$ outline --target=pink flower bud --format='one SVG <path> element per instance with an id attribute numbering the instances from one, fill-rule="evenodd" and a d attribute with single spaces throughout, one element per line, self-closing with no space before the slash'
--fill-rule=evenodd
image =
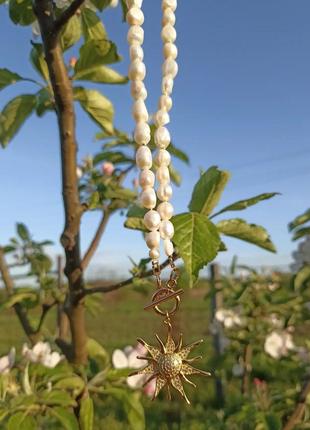
<path id="1" fill-rule="evenodd" d="M 76 57 L 71 57 L 69 61 L 69 66 L 72 68 L 74 68 L 77 62 L 78 61 Z"/>
<path id="2" fill-rule="evenodd" d="M 114 164 L 110 162 L 106 162 L 102 164 L 102 173 L 106 176 L 111 176 L 113 173 L 115 169 Z"/>
<path id="3" fill-rule="evenodd" d="M 144 388 L 143 391 L 145 395 L 149 397 L 153 397 L 154 393 L 155 393 L 156 385 L 156 380 L 155 378 L 149 382 Z"/>

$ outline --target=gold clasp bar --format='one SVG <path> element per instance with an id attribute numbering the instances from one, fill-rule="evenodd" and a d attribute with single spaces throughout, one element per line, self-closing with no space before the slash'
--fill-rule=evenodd
<path id="1" fill-rule="evenodd" d="M 171 311 L 167 311 L 169 315 L 175 313 L 179 306 L 180 299 L 179 295 L 183 294 L 184 290 L 181 289 L 174 291 L 169 288 L 160 288 L 153 294 L 152 298 L 152 302 L 148 305 L 143 308 L 146 310 L 155 309 L 156 312 L 162 315 L 166 315 L 167 313 L 167 312 L 161 311 L 158 307 L 160 304 L 174 298 L 176 299 L 176 302 L 174 307 Z"/>

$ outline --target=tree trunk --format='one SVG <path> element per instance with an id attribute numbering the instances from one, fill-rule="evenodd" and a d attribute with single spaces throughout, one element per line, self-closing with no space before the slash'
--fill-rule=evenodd
<path id="1" fill-rule="evenodd" d="M 84 301 L 75 299 L 83 289 L 84 284 L 81 266 L 80 243 L 79 236 L 80 224 L 83 208 L 80 203 L 78 188 L 76 155 L 77 149 L 75 131 L 75 117 L 72 87 L 64 61 L 63 54 L 54 25 L 55 21 L 52 2 L 48 0 L 36 0 L 34 9 L 40 26 L 45 55 L 55 100 L 56 111 L 60 136 L 62 175 L 62 190 L 65 218 L 65 226 L 61 238 L 61 242 L 65 252 L 66 259 L 64 272 L 68 280 L 69 288 L 68 306 L 66 310 L 69 318 L 72 335 L 72 351 L 73 361 L 78 364 L 85 364 L 87 360 L 86 344 L 87 338 L 85 324 L 85 312 Z"/>

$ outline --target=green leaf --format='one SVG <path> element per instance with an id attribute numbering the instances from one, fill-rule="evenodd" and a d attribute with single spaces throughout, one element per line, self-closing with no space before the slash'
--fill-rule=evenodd
<path id="1" fill-rule="evenodd" d="M 86 41 L 93 39 L 98 40 L 108 39 L 106 31 L 100 19 L 95 12 L 87 8 L 83 8 L 81 15 L 82 23 L 82 29 L 84 37 Z"/>
<path id="2" fill-rule="evenodd" d="M 144 410 L 139 398 L 139 393 L 129 393 L 124 389 L 115 387 L 111 387 L 104 390 L 104 393 L 112 396 L 118 400 L 123 407 L 131 430 L 145 430 L 145 423 Z"/>
<path id="3" fill-rule="evenodd" d="M 36 93 L 36 112 L 39 117 L 43 116 L 47 111 L 54 111 L 55 107 L 53 103 L 52 95 L 51 94 L 47 86 L 46 88 L 42 88 L 41 90 Z"/>
<path id="4" fill-rule="evenodd" d="M 291 231 L 295 228 L 306 223 L 306 222 L 310 220 L 310 209 L 309 209 L 302 214 L 298 216 L 290 223 L 289 224 L 289 231 Z"/>
<path id="5" fill-rule="evenodd" d="M 294 279 L 294 288 L 297 290 L 301 288 L 304 284 L 310 280 L 310 265 L 305 265 L 298 271 Z"/>
<path id="6" fill-rule="evenodd" d="M 18 412 L 16 413 L 10 417 L 9 422 L 8 420 L 7 430 L 18 430 L 16 429 L 25 430 L 35 430 L 37 429 L 37 425 L 35 419 L 31 416 L 28 415 L 24 412 Z"/>
<path id="7" fill-rule="evenodd" d="M 112 0 L 91 0 L 92 4 L 98 9 L 101 11 L 110 5 L 111 1 Z"/>
<path id="8" fill-rule="evenodd" d="M 28 229 L 25 224 L 21 223 L 17 223 L 16 226 L 17 233 L 20 238 L 24 241 L 28 241 L 31 239 L 29 230 Z"/>
<path id="9" fill-rule="evenodd" d="M 27 301 L 36 302 L 38 298 L 37 294 L 34 292 L 17 292 L 9 297 L 3 304 L 3 307 L 8 309 L 9 308 L 13 307 L 15 304 L 23 302 L 27 300 Z"/>
<path id="10" fill-rule="evenodd" d="M 81 404 L 80 410 L 80 414 L 79 418 L 81 430 L 93 430 L 94 416 L 94 409 L 93 400 L 89 397 L 82 399 Z"/>
<path id="11" fill-rule="evenodd" d="M 17 96 L 9 102 L 6 105 L 3 110 L 0 114 L 0 144 L 4 147 L 9 143 L 16 134 L 22 125 L 34 110 L 36 103 L 36 96 L 34 95 L 27 94 L 25 95 Z"/>
<path id="12" fill-rule="evenodd" d="M 74 79 L 78 80 L 96 82 L 94 83 L 115 84 L 124 84 L 128 82 L 128 78 L 122 75 L 116 71 L 106 66 L 97 66 L 90 69 L 87 69 L 78 73 L 74 77 Z"/>
<path id="13" fill-rule="evenodd" d="M 51 391 L 45 391 L 40 393 L 40 399 L 41 403 L 50 406 L 59 406 L 57 405 L 64 407 L 72 407 L 76 406 L 76 402 L 67 392 L 58 390 L 55 390 Z"/>
<path id="14" fill-rule="evenodd" d="M 51 415 L 52 415 L 57 418 L 59 422 L 63 425 L 63 429 L 66 430 L 79 430 L 79 425 L 75 416 L 73 412 L 63 407 L 55 407 L 51 409 L 49 409 Z"/>
<path id="15" fill-rule="evenodd" d="M 0 68 L 0 90 L 11 84 L 13 84 L 19 81 L 24 79 L 19 75 L 5 68 Z"/>
<path id="16" fill-rule="evenodd" d="M 189 208 L 191 212 L 197 212 L 201 213 L 205 215 L 209 215 L 217 204 L 223 191 L 230 176 L 228 172 L 219 170 L 216 166 L 212 166 L 205 172 L 201 176 L 194 188 Z"/>
<path id="17" fill-rule="evenodd" d="M 233 237 L 253 244 L 267 250 L 271 252 L 276 252 L 276 249 L 267 231 L 261 226 L 254 224 L 248 224 L 244 219 L 234 218 L 236 219 L 231 219 L 220 221 L 216 226 L 219 232 L 227 236 Z"/>
<path id="18" fill-rule="evenodd" d="M 75 15 L 74 15 L 62 29 L 60 35 L 60 41 L 63 52 L 64 51 L 68 49 L 76 43 L 78 42 L 82 35 L 82 31 L 81 20 L 79 16 Z"/>
<path id="19" fill-rule="evenodd" d="M 112 103 L 105 97 L 102 94 L 95 90 L 87 90 L 81 87 L 76 87 L 78 88 L 74 88 L 74 99 L 79 102 L 81 106 L 94 122 L 98 124 L 102 128 L 108 132 L 113 134 L 113 123 L 114 111 Z"/>
<path id="20" fill-rule="evenodd" d="M 104 367 L 109 361 L 109 356 L 107 352 L 103 346 L 98 342 L 94 339 L 90 338 L 88 338 L 87 343 L 87 352 L 90 357 L 96 360 L 101 362 Z"/>
<path id="21" fill-rule="evenodd" d="M 58 381 L 54 386 L 55 389 L 66 390 L 75 392 L 74 393 L 74 397 L 78 396 L 83 390 L 85 386 L 85 382 L 82 378 L 77 375 L 71 375 L 73 376 L 66 377 Z"/>
<path id="22" fill-rule="evenodd" d="M 171 177 L 172 182 L 179 186 L 181 184 L 182 180 L 181 174 L 176 170 L 172 164 L 170 164 L 169 167 L 170 179 Z"/>
<path id="23" fill-rule="evenodd" d="M 33 11 L 32 1 L 30 0 L 9 0 L 9 14 L 11 19 L 15 24 L 19 24 L 20 25 L 25 26 L 29 25 L 35 21 L 35 17 Z"/>
<path id="24" fill-rule="evenodd" d="M 169 147 L 169 151 L 171 155 L 179 159 L 187 164 L 189 164 L 189 158 L 185 152 L 176 147 L 175 146 L 174 144 L 170 143 Z"/>
<path id="25" fill-rule="evenodd" d="M 126 0 L 121 0 L 121 5 L 123 13 L 123 20 L 125 23 L 126 19 L 126 15 L 128 11 L 128 6 L 127 8 Z"/>
<path id="26" fill-rule="evenodd" d="M 265 415 L 266 429 L 267 430 L 280 430 L 282 429 L 282 425 L 280 417 L 273 413 L 272 413 Z"/>
<path id="27" fill-rule="evenodd" d="M 147 211 L 147 209 L 143 208 L 143 207 L 136 204 L 132 204 L 129 209 L 127 213 L 127 217 L 134 217 L 143 218 L 145 214 Z"/>
<path id="28" fill-rule="evenodd" d="M 293 237 L 293 241 L 297 240 L 305 236 L 310 235 L 310 227 L 304 227 L 297 230 L 295 230 Z"/>
<path id="29" fill-rule="evenodd" d="M 131 201 L 135 199 L 137 195 L 136 196 L 136 192 L 130 189 L 118 186 L 116 187 L 110 187 L 106 190 L 105 195 L 106 198 L 111 199 L 125 199 Z"/>
<path id="30" fill-rule="evenodd" d="M 236 211 L 243 210 L 250 206 L 254 205 L 260 202 L 261 201 L 269 199 L 275 196 L 280 194 L 276 192 L 272 192 L 274 193 L 264 193 L 248 199 L 238 201 L 232 204 L 225 207 L 218 212 L 212 215 L 212 218 L 218 215 L 227 211 Z"/>
<path id="31" fill-rule="evenodd" d="M 93 164 L 96 165 L 104 161 L 108 161 L 114 164 L 130 163 L 134 163 L 134 159 L 129 157 L 122 152 L 120 151 L 105 151 L 96 155 L 93 160 Z"/>
<path id="32" fill-rule="evenodd" d="M 197 213 L 183 213 L 172 218 L 175 230 L 173 241 L 177 247 L 178 252 L 183 260 L 187 271 L 195 280 L 198 276 L 200 269 L 213 260 L 216 256 L 220 246 L 220 238 L 217 229 L 212 222 L 208 220 L 207 216 Z"/>
<path id="33" fill-rule="evenodd" d="M 108 40 L 104 39 L 98 40 L 90 40 L 81 46 L 79 58 L 74 68 L 75 72 L 73 79 L 79 79 L 84 73 L 88 73 L 90 71 L 94 68 L 104 65 L 115 63 L 121 60 L 121 58 L 118 54 L 116 45 L 112 42 Z"/>
<path id="34" fill-rule="evenodd" d="M 99 192 L 95 191 L 97 192 L 92 193 L 89 198 L 88 201 L 88 206 L 89 210 L 93 210 L 93 209 L 97 208 L 98 205 L 100 201 L 100 196 Z"/>
<path id="35" fill-rule="evenodd" d="M 145 232 L 147 231 L 143 221 L 143 218 L 133 217 L 128 217 L 124 223 L 124 227 L 129 228 L 127 229 L 139 230 Z"/>
<path id="36" fill-rule="evenodd" d="M 46 63 L 43 49 L 43 45 L 41 43 L 37 43 L 31 42 L 32 44 L 32 48 L 30 54 L 30 59 L 31 63 L 36 71 L 41 75 L 43 79 L 47 82 L 49 81 L 49 75 L 47 63 Z"/>

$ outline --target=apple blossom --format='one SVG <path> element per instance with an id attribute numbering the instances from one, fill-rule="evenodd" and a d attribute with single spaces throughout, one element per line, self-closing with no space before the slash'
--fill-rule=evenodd
<path id="1" fill-rule="evenodd" d="M 106 176 L 111 176 L 113 173 L 115 169 L 115 167 L 113 163 L 109 162 L 104 162 L 102 165 L 102 173 Z"/>
<path id="2" fill-rule="evenodd" d="M 273 331 L 266 337 L 264 345 L 264 349 L 267 354 L 276 359 L 279 359 L 284 356 L 288 355 L 288 351 L 296 349 L 291 334 L 286 331 Z"/>
<path id="3" fill-rule="evenodd" d="M 15 361 L 15 357 L 16 353 L 14 346 L 10 351 L 8 355 L 2 356 L 0 359 L 0 374 L 7 374 L 14 365 Z"/>
<path id="4" fill-rule="evenodd" d="M 39 363 L 46 367 L 50 368 L 54 368 L 61 361 L 63 357 L 56 351 L 52 352 L 49 343 L 40 341 L 36 344 L 30 349 L 27 344 L 23 344 L 22 354 L 25 358 L 31 362 L 35 363 Z"/>

